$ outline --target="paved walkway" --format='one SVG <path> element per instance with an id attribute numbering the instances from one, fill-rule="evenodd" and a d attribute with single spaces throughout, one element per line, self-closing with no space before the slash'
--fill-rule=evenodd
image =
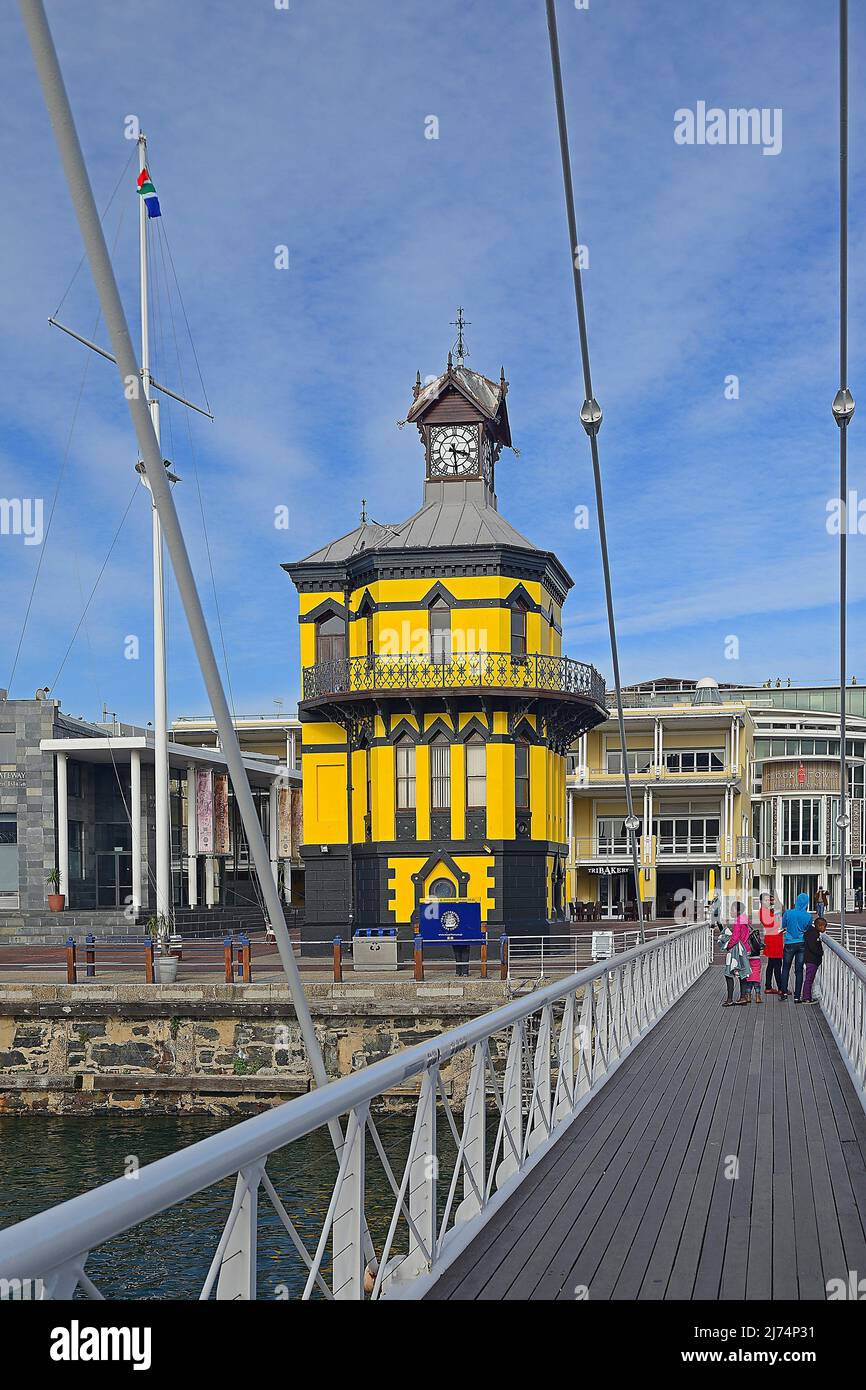
<path id="1" fill-rule="evenodd" d="M 606 1084 L 528 1179 L 435 1286 L 431 1299 L 826 1299 L 828 1280 L 866 1277 L 866 1116 L 819 1008 L 770 997 L 760 1006 L 721 1008 L 725 980 L 716 965 L 687 992 Z"/>

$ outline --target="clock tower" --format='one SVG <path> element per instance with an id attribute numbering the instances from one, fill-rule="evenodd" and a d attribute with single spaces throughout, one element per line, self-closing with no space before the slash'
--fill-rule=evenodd
<path id="1" fill-rule="evenodd" d="M 424 445 L 426 460 L 425 502 L 457 500 L 458 491 L 480 502 L 495 505 L 495 466 L 502 449 L 511 445 L 506 400 L 508 386 L 503 369 L 498 383 L 454 362 L 450 352 L 446 372 L 424 386 L 417 375 L 413 403 L 406 420 L 416 425 Z"/>
<path id="2" fill-rule="evenodd" d="M 497 381 L 465 367 L 461 323 L 456 351 L 442 374 L 423 385 L 418 374 L 406 422 L 416 427 L 425 453 L 424 494 L 420 508 L 403 521 L 376 522 L 363 507 L 359 525 L 285 568 L 298 589 L 301 650 L 306 921 L 301 937 L 312 949 L 357 927 L 394 927 L 409 938 L 428 901 L 462 897 L 477 902 L 489 933 L 538 933 L 565 916 L 566 754 L 574 739 L 607 718 L 604 681 L 596 670 L 562 652 L 562 606 L 573 581 L 552 551 L 538 548 L 500 514 L 495 489 L 496 460 L 511 443 L 504 370 Z"/>

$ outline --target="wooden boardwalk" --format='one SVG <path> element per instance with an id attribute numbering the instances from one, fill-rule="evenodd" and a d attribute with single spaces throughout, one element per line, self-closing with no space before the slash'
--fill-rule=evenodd
<path id="1" fill-rule="evenodd" d="M 432 1299 L 669 1299 L 673 1300 L 826 1299 L 828 1279 L 866 1278 L 866 1116 L 819 1008 L 770 997 L 762 1004 L 723 1009 L 724 978 L 716 965 L 687 992 L 613 1076 L 524 1183 L 427 1295 Z M 739 1177 L 727 1177 L 736 1163 Z"/>

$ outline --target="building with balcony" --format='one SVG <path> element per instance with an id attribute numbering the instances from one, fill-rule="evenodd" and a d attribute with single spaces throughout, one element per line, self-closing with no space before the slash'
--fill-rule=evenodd
<path id="1" fill-rule="evenodd" d="M 743 897 L 752 887 L 754 852 L 750 826 L 750 779 L 754 726 L 749 706 L 739 693 L 720 689 L 714 679 L 693 682 L 662 681 L 624 689 L 626 746 L 624 754 L 615 717 L 580 737 L 568 760 L 569 854 L 568 891 L 571 900 L 589 904 L 607 919 L 628 915 L 639 894 L 650 916 L 671 916 L 676 906 L 706 903 L 711 877 L 726 898 Z M 631 777 L 635 813 L 639 819 L 639 881 L 636 885 L 626 825 L 624 757 Z"/>
<path id="2" fill-rule="evenodd" d="M 354 926 L 395 925 L 408 934 L 426 899 L 452 896 L 478 900 L 487 928 L 537 932 L 565 914 L 566 830 L 565 759 L 569 746 L 607 717 L 603 680 L 592 667 L 566 657 L 561 650 L 562 606 L 573 581 L 553 553 L 538 549 L 499 514 L 494 475 L 501 450 L 511 445 L 504 373 L 496 383 L 448 357 L 447 371 L 424 387 L 418 377 L 407 422 L 417 427 L 425 463 L 423 504 L 401 524 L 378 523 L 362 512 L 359 526 L 286 569 L 298 589 L 302 676 L 304 843 L 301 851 L 306 867 L 306 936 L 311 940 Z"/>
<path id="3" fill-rule="evenodd" d="M 628 687 L 625 691 L 628 762 L 640 818 L 640 886 L 651 913 L 670 915 L 679 893 L 692 892 L 700 905 L 708 889 L 710 869 L 725 897 L 772 893 L 780 904 L 791 904 L 799 892 L 827 888 L 833 908 L 840 904 L 839 817 L 840 687 L 818 685 L 795 687 L 780 680 L 756 686 L 664 679 Z M 569 819 L 569 898 L 598 905 L 603 916 L 619 916 L 635 892 L 624 820 L 626 812 L 618 725 L 611 719 L 577 742 L 568 759 Z M 851 908 L 864 901 L 866 887 L 863 830 L 866 819 L 866 688 L 855 684 L 846 688 L 848 853 L 846 901 Z"/>

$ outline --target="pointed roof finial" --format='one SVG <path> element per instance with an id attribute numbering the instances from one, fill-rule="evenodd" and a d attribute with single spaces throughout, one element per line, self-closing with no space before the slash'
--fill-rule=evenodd
<path id="1" fill-rule="evenodd" d="M 453 361 L 452 352 L 449 350 L 447 363 L 448 371 L 451 372 L 453 368 Z"/>
<path id="2" fill-rule="evenodd" d="M 362 525 L 367 524 L 368 520 L 366 509 L 366 498 L 361 498 L 361 505 L 360 522 Z"/>
<path id="3" fill-rule="evenodd" d="M 509 383 L 505 378 L 504 365 L 501 367 L 500 384 L 500 388 L 501 396 L 503 397 L 507 394 Z"/>
<path id="4" fill-rule="evenodd" d="M 416 380 L 413 387 L 413 398 L 416 399 L 420 393 L 422 388 L 421 376 L 420 375 L 420 370 L 418 370 L 416 376 Z"/>
<path id="5" fill-rule="evenodd" d="M 465 321 L 462 307 L 458 305 L 457 315 L 456 319 L 451 325 L 457 327 L 457 339 L 455 345 L 458 362 L 461 367 L 464 365 L 464 357 L 470 355 L 466 347 L 464 337 L 464 329 L 468 326 L 472 326 Z"/>

